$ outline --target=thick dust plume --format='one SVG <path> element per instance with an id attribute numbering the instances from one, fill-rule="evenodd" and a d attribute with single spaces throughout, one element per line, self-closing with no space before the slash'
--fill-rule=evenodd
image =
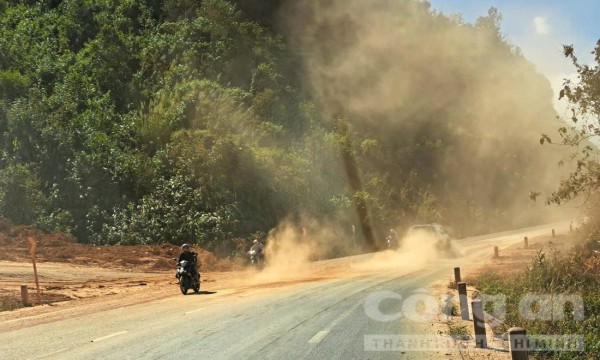
<path id="1" fill-rule="evenodd" d="M 463 229 L 478 225 L 481 232 L 492 228 L 522 226 L 551 215 L 540 200 L 536 205 L 531 199 L 532 194 L 542 193 L 541 199 L 559 183 L 561 172 L 557 167 L 561 153 L 539 145 L 541 133 L 554 133 L 561 124 L 555 120 L 550 83 L 500 34 L 501 15 L 492 9 L 475 24 L 464 24 L 460 18 L 434 13 L 426 1 L 394 0 L 317 0 L 308 2 L 288 1 L 281 11 L 281 24 L 287 31 L 291 44 L 303 54 L 307 77 L 307 84 L 324 117 L 331 119 L 342 113 L 347 118 L 355 134 L 377 140 L 381 145 L 381 158 L 397 160 L 376 164 L 377 158 L 360 170 L 364 175 L 374 168 L 386 173 L 397 188 L 414 178 L 434 193 L 440 211 L 437 219 L 425 219 L 450 223 Z"/>
<path id="2" fill-rule="evenodd" d="M 324 224 L 314 220 L 303 219 L 300 226 L 295 222 L 289 220 L 282 223 L 270 232 L 266 240 L 265 257 L 265 267 L 261 271 L 255 272 L 250 271 L 249 281 L 254 284 L 284 282 L 323 277 L 331 274 L 320 272 L 322 266 L 328 266 L 324 263 L 315 268 L 314 261 L 325 260 L 340 254 L 349 254 L 356 250 L 352 241 L 343 235 L 343 230 L 334 224 Z M 373 273 L 383 274 L 388 270 L 396 272 L 417 270 L 437 260 L 457 257 L 462 255 L 458 247 L 451 242 L 447 242 L 425 231 L 417 231 L 405 234 L 400 240 L 399 247 L 369 255 L 357 255 L 343 274 L 338 271 L 335 276 L 356 276 Z"/>
<path id="3" fill-rule="evenodd" d="M 322 224 L 315 220 L 304 219 L 300 222 L 285 221 L 271 231 L 266 239 L 265 254 L 265 269 L 255 274 L 254 279 L 259 282 L 286 281 L 305 277 L 313 273 L 309 266 L 311 262 L 324 259 L 339 254 L 347 254 L 352 251 L 353 244 L 351 239 L 347 239 L 342 230 L 331 224 Z"/>
<path id="4" fill-rule="evenodd" d="M 397 248 L 386 250 L 382 252 L 375 253 L 373 257 L 368 260 L 352 265 L 352 268 L 362 272 L 379 272 L 388 270 L 397 271 L 411 271 L 420 269 L 440 259 L 448 259 L 463 256 L 458 246 L 444 239 L 440 239 L 435 236 L 424 231 L 418 231 L 405 234 L 400 241 Z"/>

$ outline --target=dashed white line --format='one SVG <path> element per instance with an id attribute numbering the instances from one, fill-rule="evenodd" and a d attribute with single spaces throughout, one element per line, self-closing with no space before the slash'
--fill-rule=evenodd
<path id="1" fill-rule="evenodd" d="M 197 308 L 197 309 L 186 312 L 185 313 L 186 315 L 189 314 L 197 312 L 206 309 L 203 307 L 199 308 Z"/>
<path id="2" fill-rule="evenodd" d="M 346 318 L 360 306 L 363 304 L 359 303 L 353 306 L 347 310 L 343 313 L 337 318 L 324 330 L 320 331 L 311 338 L 308 342 L 312 344 L 318 343 L 324 339 L 331 331 L 335 326 Z"/>
<path id="3" fill-rule="evenodd" d="M 129 332 L 127 331 L 122 331 L 120 332 L 115 333 L 108 335 L 92 340 L 92 342 L 97 342 L 101 341 L 117 336 L 127 333 Z"/>
<path id="4" fill-rule="evenodd" d="M 339 323 L 346 318 L 359 307 L 363 305 L 361 303 L 357 303 L 357 304 L 351 307 L 334 321 L 331 323 L 327 330 L 329 330 L 331 329 Z"/>
<path id="5" fill-rule="evenodd" d="M 47 354 L 42 355 L 41 359 L 42 358 L 51 358 L 51 357 L 60 353 L 65 352 L 71 349 L 67 348 L 64 348 Z M 39 359 L 41 358 L 36 358 Z"/>
<path id="6" fill-rule="evenodd" d="M 330 330 L 322 330 L 324 331 L 320 331 L 309 340 L 308 343 L 318 343 L 324 339 L 330 332 Z"/>

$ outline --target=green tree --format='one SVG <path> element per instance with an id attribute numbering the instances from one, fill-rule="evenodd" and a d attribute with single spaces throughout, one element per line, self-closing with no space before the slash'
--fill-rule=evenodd
<path id="1" fill-rule="evenodd" d="M 575 55 L 575 51 L 572 45 L 563 46 L 564 55 L 571 60 L 578 74 L 578 81 L 566 79 L 563 88 L 560 92 L 559 99 L 565 98 L 569 102 L 570 119 L 565 119 L 570 123 L 558 130 L 559 139 L 556 143 L 568 146 L 575 150 L 571 156 L 576 165 L 574 170 L 547 199 L 547 203 L 561 204 L 580 195 L 587 198 L 591 195 L 597 193 L 600 188 L 600 163 L 598 159 L 598 140 L 600 136 L 600 39 L 592 53 L 597 64 L 591 66 L 580 63 Z M 540 140 L 541 144 L 553 142 L 548 135 L 543 135 Z"/>
<path id="2" fill-rule="evenodd" d="M 46 199 L 41 191 L 40 182 L 39 177 L 31 170 L 27 166 L 20 164 L 6 166 L 0 174 L 0 214 L 4 217 L 8 218 L 17 224 L 32 224 L 44 211 Z"/>
<path id="3" fill-rule="evenodd" d="M 509 138 L 527 144 L 523 126 L 535 125 L 541 111 L 525 111 L 526 104 L 543 102 L 524 93 L 545 97 L 544 86 L 530 65 L 504 39 L 498 28 L 502 16 L 494 9 L 473 25 L 434 13 L 426 2 L 375 0 L 377 5 L 364 7 L 399 11 L 367 11 L 359 17 L 345 16 L 294 31 L 275 21 L 275 13 L 288 10 L 283 1 L 231 0 L 62 0 L 26 1 L 9 0 L 0 3 L 0 171 L 5 182 L 4 201 L 24 198 L 36 205 L 19 218 L 52 229 L 70 230 L 81 242 L 108 243 L 151 243 L 167 241 L 195 241 L 206 246 L 261 231 L 266 233 L 284 219 L 317 218 L 349 226 L 364 221 L 376 227 L 436 220 L 469 225 L 473 219 L 503 219 L 515 195 L 535 170 L 536 156 L 529 145 L 504 145 Z M 371 48 L 365 64 L 352 68 L 360 38 L 374 29 L 396 37 L 376 43 L 395 45 Z M 304 48 L 301 39 L 321 39 L 311 48 Z M 317 86 L 307 83 L 315 76 L 326 77 Z M 464 169 L 476 169 L 464 185 Z M 294 2 L 299 6 L 314 6 L 320 2 Z M 21 187 L 6 174 L 19 175 Z M 361 29 L 361 19 L 374 20 Z M 348 7 L 345 1 L 326 5 Z M 384 103 L 387 94 L 398 102 Z M 403 34 L 426 34 L 421 39 Z M 496 151 L 480 151 L 485 145 Z M 306 18 L 318 13 L 308 10 Z M 347 121 L 338 123 L 340 113 Z M 516 86 L 528 91 L 514 92 Z"/>

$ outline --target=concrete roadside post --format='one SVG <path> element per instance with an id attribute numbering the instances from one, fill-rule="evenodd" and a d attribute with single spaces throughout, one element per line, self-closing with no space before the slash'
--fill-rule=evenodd
<path id="1" fill-rule="evenodd" d="M 469 320 L 468 302 L 467 293 L 466 283 L 464 282 L 459 282 L 457 285 L 459 296 L 460 309 L 461 319 L 464 320 Z"/>
<path id="2" fill-rule="evenodd" d="M 475 338 L 475 342 L 476 348 L 487 348 L 487 342 L 486 335 L 484 314 L 482 301 L 478 299 L 471 301 L 471 306 L 473 317 L 474 328 Z"/>
<path id="3" fill-rule="evenodd" d="M 24 306 L 29 306 L 30 304 L 29 300 L 28 289 L 27 285 L 21 285 L 21 296 L 22 302 Z"/>
<path id="4" fill-rule="evenodd" d="M 454 270 L 455 285 L 456 289 L 458 287 L 458 283 L 462 281 L 461 280 L 460 267 L 455 267 Z"/>
<path id="5" fill-rule="evenodd" d="M 527 248 L 528 248 L 528 238 L 526 235 L 524 238 L 524 247 Z"/>
<path id="6" fill-rule="evenodd" d="M 512 360 L 528 360 L 528 343 L 525 329 L 520 327 L 513 327 L 508 329 L 509 349 L 510 354 Z"/>

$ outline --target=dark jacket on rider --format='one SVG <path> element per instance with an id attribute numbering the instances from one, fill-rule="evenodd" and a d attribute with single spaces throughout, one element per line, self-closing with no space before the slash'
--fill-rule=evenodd
<path id="1" fill-rule="evenodd" d="M 198 272 L 197 265 L 197 253 L 195 252 L 187 251 L 183 251 L 179 257 L 178 262 L 180 262 L 183 260 L 185 260 L 189 262 L 192 270 L 196 273 Z"/>
<path id="2" fill-rule="evenodd" d="M 191 263 L 195 263 L 197 260 L 197 253 L 195 252 L 187 251 L 183 251 L 179 257 L 178 262 L 180 262 L 183 260 L 185 260 Z"/>

